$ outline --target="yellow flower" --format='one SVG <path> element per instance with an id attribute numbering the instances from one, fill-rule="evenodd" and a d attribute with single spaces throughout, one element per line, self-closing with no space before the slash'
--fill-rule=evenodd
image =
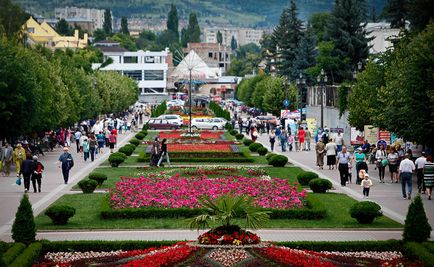
<path id="1" fill-rule="evenodd" d="M 242 242 L 240 241 L 242 240 L 234 239 L 233 244 L 237 245 L 241 245 Z"/>

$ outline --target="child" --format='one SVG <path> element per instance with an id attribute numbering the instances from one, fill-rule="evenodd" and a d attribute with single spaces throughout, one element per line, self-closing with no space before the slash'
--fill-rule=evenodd
<path id="1" fill-rule="evenodd" d="M 369 179 L 369 174 L 365 172 L 363 175 L 363 180 L 361 181 L 361 185 L 363 188 L 363 192 L 364 198 L 368 199 L 369 198 L 369 194 L 370 188 L 373 184 L 371 179 Z"/>
<path id="2" fill-rule="evenodd" d="M 352 183 L 352 163 L 350 160 L 348 163 L 348 181 L 345 183 L 349 184 Z"/>

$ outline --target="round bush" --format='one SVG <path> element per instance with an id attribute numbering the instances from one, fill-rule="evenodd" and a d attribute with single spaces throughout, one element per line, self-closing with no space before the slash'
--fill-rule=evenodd
<path id="1" fill-rule="evenodd" d="M 109 157 L 109 159 L 108 159 L 112 167 L 117 167 L 126 160 L 127 156 L 124 153 L 120 152 L 114 152 L 116 153 L 112 153 Z"/>
<path id="2" fill-rule="evenodd" d="M 318 174 L 317 174 L 313 172 L 309 172 L 303 171 L 305 172 L 302 172 L 297 175 L 297 179 L 300 184 L 304 186 L 307 186 L 311 180 L 319 177 Z"/>
<path id="3" fill-rule="evenodd" d="M 254 142 L 250 139 L 245 139 L 244 138 L 243 143 L 245 146 L 249 146 Z"/>
<path id="4" fill-rule="evenodd" d="M 356 203 L 351 207 L 349 212 L 351 217 L 356 219 L 359 223 L 364 224 L 369 224 L 373 222 L 376 217 L 382 216 L 382 213 L 381 208 L 377 203 L 369 201 L 364 201 Z"/>
<path id="5" fill-rule="evenodd" d="M 140 132 L 136 134 L 135 137 L 136 138 L 139 140 L 142 140 L 146 135 L 141 132 Z"/>
<path id="6" fill-rule="evenodd" d="M 148 135 L 148 131 L 147 130 L 143 130 L 139 132 L 143 134 L 146 135 L 144 136 Z"/>
<path id="7" fill-rule="evenodd" d="M 136 147 L 139 146 L 140 142 L 138 139 L 134 138 L 133 138 L 129 140 L 129 144 L 130 143 L 136 146 Z"/>
<path id="8" fill-rule="evenodd" d="M 126 145 L 122 147 L 118 150 L 118 151 L 125 154 L 125 155 L 130 156 L 134 151 L 136 149 L 131 146 Z"/>
<path id="9" fill-rule="evenodd" d="M 106 179 L 107 181 L 107 175 L 102 173 L 93 172 L 89 174 L 88 178 L 92 180 L 95 180 L 97 182 L 98 186 L 101 186 Z"/>
<path id="10" fill-rule="evenodd" d="M 145 123 L 142 128 L 142 131 L 147 130 L 149 129 L 147 128 L 149 128 L 147 123 Z"/>
<path id="11" fill-rule="evenodd" d="M 260 156 L 264 156 L 268 153 L 268 149 L 264 147 L 259 147 L 257 151 Z"/>
<path id="12" fill-rule="evenodd" d="M 266 160 L 269 161 L 271 157 L 276 156 L 274 155 L 278 155 L 274 153 L 270 153 L 266 155 Z"/>
<path id="13" fill-rule="evenodd" d="M 244 136 L 243 134 L 236 134 L 236 136 L 235 136 L 237 140 L 241 140 L 245 137 Z"/>
<path id="14" fill-rule="evenodd" d="M 286 156 L 280 155 L 275 155 L 271 157 L 268 162 L 269 162 L 269 165 L 272 165 L 274 167 L 284 167 L 288 161 L 288 158 Z"/>
<path id="15" fill-rule="evenodd" d="M 58 225 L 65 225 L 72 216 L 74 216 L 76 211 L 75 208 L 65 205 L 55 205 L 50 207 L 45 211 L 45 215 L 46 215 L 52 220 L 53 224 Z"/>
<path id="16" fill-rule="evenodd" d="M 315 193 L 324 193 L 328 190 L 332 188 L 332 184 L 329 180 L 320 178 L 315 178 L 310 181 L 309 184 L 310 189 Z"/>
<path id="17" fill-rule="evenodd" d="M 98 182 L 94 180 L 88 179 L 87 179 L 79 182 L 78 185 L 83 192 L 83 193 L 88 194 L 93 193 L 97 186 L 98 186 Z"/>
<path id="18" fill-rule="evenodd" d="M 234 130 L 230 130 L 229 134 L 230 132 L 230 135 L 234 136 L 239 132 L 237 131 L 233 129 Z"/>
<path id="19" fill-rule="evenodd" d="M 262 147 L 263 147 L 263 145 L 259 143 L 253 143 L 249 145 L 249 150 L 252 152 L 257 152 L 258 149 Z"/>

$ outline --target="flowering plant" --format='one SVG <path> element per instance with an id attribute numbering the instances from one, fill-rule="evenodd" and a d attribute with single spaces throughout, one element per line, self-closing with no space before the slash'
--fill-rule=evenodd
<path id="1" fill-rule="evenodd" d="M 235 225 L 231 225 L 229 226 L 221 226 L 210 230 L 199 236 L 198 239 L 199 244 L 211 244 L 242 245 L 258 244 L 262 241 L 257 235 L 251 232 L 240 229 L 240 227 Z"/>

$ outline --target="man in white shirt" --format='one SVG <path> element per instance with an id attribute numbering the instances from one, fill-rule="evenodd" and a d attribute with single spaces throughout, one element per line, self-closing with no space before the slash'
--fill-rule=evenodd
<path id="1" fill-rule="evenodd" d="M 411 199 L 412 183 L 412 174 L 415 169 L 415 164 L 410 159 L 409 160 L 410 156 L 409 154 L 405 154 L 405 159 L 401 161 L 400 165 L 399 166 L 399 174 L 401 178 L 402 192 L 402 194 L 404 199 Z M 408 196 L 406 193 L 406 184 L 407 182 Z"/>
<path id="2" fill-rule="evenodd" d="M 344 144 L 343 135 L 340 130 L 339 130 L 335 138 L 335 142 L 337 146 L 337 152 L 338 152 L 342 151 L 342 147 Z"/>
<path id="3" fill-rule="evenodd" d="M 417 158 L 415 162 L 416 167 L 417 183 L 418 187 L 418 191 L 420 194 L 422 190 L 423 192 L 424 194 L 425 192 L 425 186 L 423 181 L 424 179 L 424 172 L 423 172 L 425 164 L 427 160 L 425 156 L 425 152 L 422 152 L 421 156 Z"/>

